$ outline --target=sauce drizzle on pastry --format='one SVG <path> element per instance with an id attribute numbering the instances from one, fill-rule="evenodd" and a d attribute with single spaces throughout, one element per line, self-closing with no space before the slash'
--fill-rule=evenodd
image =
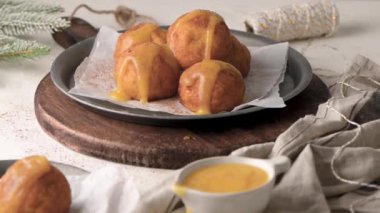
<path id="1" fill-rule="evenodd" d="M 153 32 L 159 28 L 160 27 L 156 25 L 151 23 L 147 23 L 142 25 L 136 29 L 131 30 L 121 34 L 117 42 L 117 47 L 118 47 L 115 51 L 115 57 L 119 57 L 123 52 L 128 50 L 134 46 L 141 43 L 147 42 L 152 40 L 151 36 Z"/>
<path id="2" fill-rule="evenodd" d="M 212 48 L 216 25 L 224 20 L 219 15 L 209 11 L 201 10 L 197 10 L 188 14 L 183 17 L 177 22 L 175 27 L 177 28 L 183 23 L 200 16 L 205 15 L 208 17 L 208 22 L 205 34 L 202 40 L 200 40 L 204 42 L 204 59 L 200 62 L 201 64 L 200 68 L 201 74 L 193 77 L 191 81 L 195 80 L 196 77 L 200 80 L 199 91 L 200 104 L 199 108 L 196 113 L 196 114 L 200 115 L 211 114 L 211 108 L 210 110 L 211 102 L 211 98 L 215 82 L 218 76 L 219 71 L 223 69 L 222 65 L 212 60 Z M 193 82 L 189 82 L 190 85 Z M 212 15 L 209 14 L 212 13 Z"/>
<path id="3" fill-rule="evenodd" d="M 227 70 L 235 71 L 237 75 L 241 75 L 239 71 L 231 65 L 222 61 L 216 60 L 212 60 L 204 59 L 200 64 L 198 72 L 194 72 L 189 78 L 188 80 L 184 82 L 187 86 L 193 85 L 197 80 L 199 81 L 198 90 L 199 103 L 199 107 L 195 113 L 198 115 L 206 115 L 212 113 L 211 107 L 212 103 L 212 97 L 215 85 L 220 72 Z"/>
<path id="4" fill-rule="evenodd" d="M 211 112 L 211 108 L 210 110 L 212 95 L 213 89 L 219 73 L 221 70 L 219 63 L 214 63 L 214 61 L 205 59 L 201 63 L 201 75 L 199 75 L 200 84 L 199 85 L 199 93 L 200 103 L 199 108 L 196 113 L 196 114 L 201 115 L 210 114 Z"/>
<path id="5" fill-rule="evenodd" d="M 219 17 L 217 16 L 210 16 L 209 19 L 206 35 L 205 51 L 204 55 L 204 59 L 211 59 L 212 48 L 214 35 L 215 33 L 215 28 L 217 24 L 221 21 Z"/>
<path id="6" fill-rule="evenodd" d="M 217 14 L 211 11 L 203 10 L 196 10 L 185 15 L 176 22 L 174 27 L 175 29 L 179 28 L 182 24 L 198 17 L 206 16 L 209 19 L 205 33 L 205 35 L 202 35 L 202 39 L 201 39 L 197 41 L 204 42 L 204 59 L 212 59 L 212 47 L 215 30 L 217 24 L 221 22 L 223 22 L 223 18 L 221 17 Z M 172 36 L 176 35 L 172 32 Z M 204 29 L 202 29 L 203 33 Z M 173 37 L 172 40 L 174 39 Z M 199 44 L 194 44 L 197 45 Z"/>
<path id="7" fill-rule="evenodd" d="M 143 25 L 143 26 L 136 30 L 132 31 L 129 32 L 129 37 L 128 35 L 127 43 L 131 45 L 130 46 L 134 45 L 145 42 L 151 41 L 151 36 L 152 32 L 158 28 L 158 26 L 154 24 L 148 23 L 147 23 Z"/>
<path id="8" fill-rule="evenodd" d="M 139 97 L 141 103 L 147 103 L 149 95 L 149 86 L 150 72 L 152 71 L 153 67 L 154 60 L 159 53 L 160 49 L 158 47 L 154 48 L 149 48 L 149 51 L 147 51 L 143 48 L 133 48 L 134 54 L 129 54 L 124 58 L 119 60 L 123 60 L 121 65 L 119 69 L 115 72 L 116 82 L 116 89 L 110 92 L 110 97 L 119 101 L 127 101 L 131 99 L 131 95 L 123 87 L 123 86 L 127 72 L 135 71 L 137 76 L 137 82 Z M 130 66 L 135 67 L 131 70 Z M 156 45 L 152 43 L 148 45 Z"/>

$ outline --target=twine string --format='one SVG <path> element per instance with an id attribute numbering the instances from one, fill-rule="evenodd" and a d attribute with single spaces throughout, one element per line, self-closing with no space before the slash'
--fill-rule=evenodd
<path id="1" fill-rule="evenodd" d="M 380 82 L 377 81 L 372 78 L 368 77 L 365 77 L 366 79 L 372 82 L 378 86 L 379 88 L 380 86 Z"/>
<path id="2" fill-rule="evenodd" d="M 362 198 L 364 199 L 358 199 L 352 202 L 350 206 L 350 209 L 349 209 L 351 213 L 355 213 L 355 209 L 354 206 L 357 206 L 362 204 L 367 203 L 374 200 L 380 199 L 380 195 L 377 195 L 377 196 Z"/>
<path id="3" fill-rule="evenodd" d="M 378 89 L 380 86 L 380 82 L 370 77 L 361 75 L 350 75 L 341 81 L 340 81 L 336 83 L 340 84 L 340 93 L 343 98 L 347 97 L 346 93 L 348 88 L 349 88 L 356 91 L 361 92 L 367 92 L 367 90 L 361 89 L 357 87 L 352 85 L 352 84 L 346 82 L 349 82 L 354 79 L 361 78 L 365 79 L 375 84 L 377 87 Z"/>
<path id="4" fill-rule="evenodd" d="M 283 23 L 282 10 L 278 8 L 276 11 L 277 11 L 278 22 L 278 26 L 276 30 L 275 40 L 279 40 L 278 39 L 280 36 L 281 31 Z"/>
<path id="5" fill-rule="evenodd" d="M 301 8 L 305 11 L 303 12 L 306 13 L 306 23 L 302 32 L 301 33 L 302 37 L 305 37 L 306 36 L 308 31 L 309 31 L 311 21 L 310 10 L 311 10 L 309 6 L 310 5 L 306 3 L 304 4 L 303 4 Z"/>
<path id="6" fill-rule="evenodd" d="M 89 6 L 85 4 L 81 4 L 77 6 L 73 11 L 69 17 L 69 20 L 71 20 L 77 12 L 79 9 L 84 8 L 91 12 L 95 13 L 96 14 L 114 14 L 117 12 L 114 10 L 98 10 L 94 9 Z"/>
<path id="7" fill-rule="evenodd" d="M 340 93 L 343 98 L 347 97 L 346 94 L 345 89 L 349 88 L 359 92 L 366 92 L 366 91 L 352 85 L 343 81 L 341 82 L 336 82 L 341 85 L 340 89 Z"/>
<path id="8" fill-rule="evenodd" d="M 335 6 L 331 6 L 332 10 L 331 18 L 332 22 L 332 26 L 330 31 L 328 35 L 329 36 L 331 36 L 334 31 L 335 31 L 338 24 L 338 17 L 339 17 L 337 9 Z"/>
<path id="9" fill-rule="evenodd" d="M 338 149 L 334 154 L 330 163 L 330 167 L 333 174 L 335 178 L 336 178 L 342 182 L 355 185 L 358 185 L 362 187 L 372 188 L 378 190 L 380 190 L 380 186 L 375 184 L 367 183 L 354 180 L 350 180 L 341 176 L 337 171 L 336 168 L 336 161 L 340 156 L 344 150 L 346 148 L 355 142 L 360 136 L 363 132 L 362 126 L 358 123 L 353 121 L 346 117 L 346 116 L 330 105 L 331 100 L 330 99 L 327 103 L 326 107 L 336 113 L 348 123 L 352 125 L 357 127 L 356 130 L 355 135 L 347 142 L 338 148 Z M 349 208 L 351 213 L 355 213 L 355 206 L 362 203 L 372 201 L 370 200 L 380 199 L 380 194 L 379 196 L 361 199 L 356 200 L 351 203 Z M 346 85 L 351 87 L 352 85 L 345 83 Z"/>
<path id="10" fill-rule="evenodd" d="M 79 9 L 84 8 L 93 13 L 98 14 L 112 14 L 114 15 L 116 20 L 119 24 L 120 25 L 125 28 L 128 28 L 132 26 L 137 22 L 138 22 L 138 19 L 148 22 L 156 23 L 156 22 L 152 17 L 144 15 L 139 14 L 134 10 L 124 6 L 119 6 L 114 10 L 98 10 L 91 7 L 86 4 L 79 4 L 73 11 L 69 17 L 70 22 Z"/>

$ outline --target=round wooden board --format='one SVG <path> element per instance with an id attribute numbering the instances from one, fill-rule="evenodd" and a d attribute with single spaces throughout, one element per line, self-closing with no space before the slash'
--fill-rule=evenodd
<path id="1" fill-rule="evenodd" d="M 330 96 L 327 88 L 319 78 L 314 76 L 308 88 L 298 96 L 287 102 L 287 107 L 280 109 L 266 109 L 241 118 L 234 122 L 228 122 L 196 127 L 179 128 L 159 127 L 135 124 L 110 118 L 92 111 L 67 97 L 56 88 L 51 80 L 49 74 L 40 82 L 35 95 L 35 111 L 38 121 L 43 129 L 60 143 L 75 151 L 108 160 L 141 166 L 172 169 L 179 168 L 192 161 L 209 156 L 226 155 L 238 148 L 253 144 L 273 141 L 296 120 L 305 115 L 315 113 L 319 104 L 326 101 Z"/>

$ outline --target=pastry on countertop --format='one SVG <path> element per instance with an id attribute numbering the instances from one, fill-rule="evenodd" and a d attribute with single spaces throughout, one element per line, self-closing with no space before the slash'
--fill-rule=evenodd
<path id="1" fill-rule="evenodd" d="M 45 157 L 39 156 L 32 156 L 16 161 L 0 179 L 0 213 L 21 213 L 28 212 L 49 213 L 53 212 L 58 213 L 68 213 L 71 202 L 71 193 L 69 185 L 63 174 L 57 169 L 51 165 Z"/>

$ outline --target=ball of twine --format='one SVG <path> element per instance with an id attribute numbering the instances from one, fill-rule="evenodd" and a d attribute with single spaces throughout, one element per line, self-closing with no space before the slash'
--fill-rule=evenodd
<path id="1" fill-rule="evenodd" d="M 245 20 L 247 30 L 259 35 L 279 41 L 287 41 L 325 35 L 331 35 L 335 30 L 339 22 L 339 15 L 338 10 L 334 2 L 330 0 L 323 0 L 307 3 L 300 3 L 271 10 L 264 11 L 254 14 Z"/>

